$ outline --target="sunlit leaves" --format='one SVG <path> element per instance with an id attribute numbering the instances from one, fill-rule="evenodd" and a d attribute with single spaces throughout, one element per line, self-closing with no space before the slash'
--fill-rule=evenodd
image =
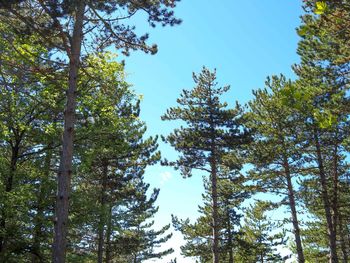
<path id="1" fill-rule="evenodd" d="M 329 110 L 326 110 L 322 112 L 316 109 L 315 109 L 313 113 L 313 116 L 315 120 L 318 124 L 320 128 L 324 129 L 331 128 L 335 125 L 336 125 L 338 121 L 336 115 L 332 114 Z"/>
<path id="2" fill-rule="evenodd" d="M 296 83 L 289 82 L 278 92 L 280 92 L 281 100 L 285 107 L 286 106 L 292 108 L 296 109 L 295 110 L 301 111 L 312 106 L 309 104 L 309 100 L 311 96 L 312 95 L 308 89 L 301 88 L 296 85 L 294 84 Z"/>
<path id="3" fill-rule="evenodd" d="M 314 13 L 318 15 L 321 15 L 325 13 L 327 9 L 327 5 L 326 2 L 322 1 L 318 1 L 316 2 L 316 6 L 314 12 Z"/>

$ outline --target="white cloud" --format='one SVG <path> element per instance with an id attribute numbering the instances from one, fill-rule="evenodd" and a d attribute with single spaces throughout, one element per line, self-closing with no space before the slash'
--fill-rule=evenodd
<path id="1" fill-rule="evenodd" d="M 164 173 L 163 171 L 160 175 L 160 185 L 164 185 L 164 183 L 168 181 L 172 178 L 172 174 L 170 172 L 166 171 Z"/>

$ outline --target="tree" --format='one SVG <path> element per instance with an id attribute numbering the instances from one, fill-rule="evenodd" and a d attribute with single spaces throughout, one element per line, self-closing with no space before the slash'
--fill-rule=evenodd
<path id="1" fill-rule="evenodd" d="M 10 4 L 0 4 L 0 20 L 15 32 L 21 33 L 38 34 L 42 39 L 42 43 L 48 45 L 53 55 L 49 58 L 68 70 L 67 81 L 66 105 L 64 113 L 64 126 L 60 167 L 58 174 L 58 190 L 56 203 L 55 232 L 53 247 L 53 262 L 65 262 L 67 224 L 71 178 L 72 174 L 73 141 L 78 80 L 81 67 L 81 57 L 85 54 L 81 53 L 81 46 L 85 47 L 89 54 L 113 44 L 127 54 L 132 50 L 140 49 L 146 52 L 156 53 L 156 46 L 149 46 L 145 43 L 149 35 L 137 36 L 135 32 L 135 28 L 119 22 L 131 17 L 139 11 L 145 11 L 148 16 L 149 25 L 154 26 L 158 23 L 165 25 L 172 25 L 179 24 L 180 20 L 174 18 L 173 13 L 170 9 L 174 7 L 176 1 L 169 1 L 165 0 L 136 2 L 132 1 L 90 1 L 86 0 L 72 1 L 68 0 L 54 1 L 46 1 L 42 0 L 32 1 L 27 1 L 15 1 Z M 120 9 L 125 11 L 119 13 Z"/>
<path id="2" fill-rule="evenodd" d="M 264 201 L 258 201 L 255 205 L 250 205 L 245 214 L 244 220 L 244 224 L 241 230 L 243 234 L 242 238 L 246 244 L 238 251 L 237 259 L 241 262 L 282 262 L 283 259 L 276 250 L 277 246 L 285 244 L 284 233 L 273 233 L 279 225 L 269 220 L 265 213 L 272 208 L 271 203 Z"/>
<path id="3" fill-rule="evenodd" d="M 301 190 L 299 195 L 303 202 L 309 213 L 309 219 L 304 223 L 306 227 L 302 232 L 304 239 L 306 258 L 311 261 L 324 259 L 325 262 L 329 257 L 329 244 L 327 232 L 327 226 L 325 214 L 319 188 L 319 183 L 316 176 L 311 176 L 301 184 Z M 346 263 L 350 255 L 349 252 L 349 237 L 347 227 L 349 220 L 349 213 L 348 209 L 349 197 L 348 191 L 349 187 L 348 170 L 348 164 L 344 161 L 347 159 L 338 155 L 339 163 L 338 171 L 339 175 L 339 183 L 338 187 L 339 191 L 339 197 L 337 206 L 338 216 L 337 225 L 338 223 L 338 228 L 336 240 L 337 244 L 337 254 L 340 260 Z M 331 168 L 327 173 L 331 173 L 332 172 L 332 155 L 330 155 L 330 163 L 327 162 L 326 167 Z M 328 185 L 332 187 L 332 181 L 328 180 Z"/>
<path id="4" fill-rule="evenodd" d="M 250 161 L 255 167 L 250 171 L 251 179 L 255 181 L 258 187 L 258 191 L 267 192 L 267 191 L 286 196 L 286 202 L 290 209 L 297 253 L 298 255 L 298 262 L 305 262 L 300 232 L 300 226 L 297 213 L 296 195 L 295 186 L 293 183 L 293 177 L 296 176 L 301 180 L 300 175 L 304 161 L 303 155 L 304 145 L 298 134 L 300 134 L 300 119 L 293 109 L 284 104 L 284 90 L 293 84 L 283 76 L 274 76 L 266 81 L 266 89 L 254 91 L 254 98 L 249 104 L 251 110 L 247 115 L 249 119 L 247 123 L 248 127 L 254 131 L 253 135 L 254 139 L 250 147 Z"/>
<path id="5" fill-rule="evenodd" d="M 152 230 L 151 218 L 157 210 L 154 206 L 159 190 L 154 190 L 152 198 L 148 198 L 148 185 L 143 182 L 143 174 L 146 167 L 158 161 L 161 155 L 157 150 L 157 137 L 143 138 L 147 126 L 138 118 L 140 110 L 137 97 L 125 81 L 123 67 L 120 63 L 111 61 L 112 57 L 110 53 L 100 53 L 95 56 L 86 57 L 83 61 L 87 73 L 81 76 L 78 88 L 80 95 L 77 100 L 77 118 L 75 142 L 76 150 L 73 169 L 77 173 L 72 182 L 72 202 L 68 248 L 68 262 L 77 262 L 101 259 L 100 255 L 105 255 L 108 263 L 114 257 L 136 253 L 139 261 L 143 258 L 161 257 L 172 251 L 153 252 L 154 248 L 168 239 L 170 235 L 161 235 L 167 230 L 168 225 L 158 231 Z M 33 64 L 26 63 L 36 55 L 23 57 L 3 44 L 0 105 L 1 126 L 0 185 L 1 220 L 4 224 L 0 236 L 6 245 L 0 254 L 1 261 L 12 262 L 48 262 L 51 255 L 50 243 L 52 239 L 53 229 L 52 221 L 54 202 L 55 179 L 53 174 L 59 162 L 58 143 L 62 125 L 63 96 L 59 89 L 41 74 L 32 75 L 30 70 Z M 19 150 L 15 170 L 11 179 L 12 187 L 6 193 L 5 186 L 8 179 L 12 148 L 10 144 L 18 139 Z M 133 233 L 135 239 L 131 239 L 123 251 L 113 255 L 112 251 L 126 241 L 120 238 L 125 233 Z M 26 49 L 44 51 L 25 40 L 24 44 L 15 42 L 17 50 L 24 45 Z M 18 67 L 11 67 L 12 63 L 16 63 Z M 94 72 L 97 76 L 90 78 Z M 128 250 L 133 245 L 134 250 Z"/>
<path id="6" fill-rule="evenodd" d="M 110 60 L 112 55 L 102 53 L 97 56 L 92 56 L 86 59 L 85 63 L 94 65 L 90 72 L 99 74 L 100 80 L 89 81 L 89 89 L 82 92 L 78 105 L 77 120 L 77 133 L 76 138 L 80 140 L 77 145 L 75 158 L 80 161 L 74 166 L 77 171 L 77 175 L 73 181 L 73 188 L 72 225 L 69 237 L 70 243 L 74 245 L 68 252 L 68 258 L 70 262 L 80 262 L 86 260 L 95 260 L 99 262 L 111 262 L 117 260 L 121 262 L 140 262 L 150 258 L 160 258 L 172 252 L 172 249 L 159 252 L 153 250 L 172 236 L 164 233 L 168 230 L 169 224 L 158 231 L 152 229 L 153 224 L 151 220 L 158 209 L 154 205 L 160 189 L 155 189 L 148 194 L 149 185 L 144 183 L 143 176 L 146 167 L 159 161 L 160 153 L 157 149 L 157 137 L 145 138 L 146 126 L 139 118 L 140 109 L 137 97 L 125 81 L 122 64 Z"/>
<path id="7" fill-rule="evenodd" d="M 296 82 L 296 89 L 290 97 L 290 106 L 298 111 L 304 120 L 305 128 L 305 141 L 312 142 L 309 146 L 308 155 L 317 165 L 321 195 L 323 205 L 330 251 L 331 262 L 338 262 L 336 238 L 338 229 L 339 183 L 339 154 L 345 150 L 343 147 L 347 132 L 349 109 L 348 87 L 349 79 L 347 72 L 349 72 L 348 41 L 346 28 L 342 28 L 349 20 L 346 3 L 343 5 L 334 1 L 325 1 L 325 11 L 313 10 L 314 6 L 306 3 L 306 7 L 317 13 L 310 12 L 303 16 L 303 23 L 297 32 L 303 37 L 298 46 L 298 53 L 301 57 L 301 63 L 293 68 L 299 78 Z M 321 2 L 317 2 L 315 7 L 319 9 Z M 330 156 L 331 162 L 327 156 L 332 152 Z M 328 183 L 331 177 L 333 183 Z M 330 20 L 331 16 L 335 19 Z"/>
<path id="8" fill-rule="evenodd" d="M 26 254 L 31 253 L 34 261 L 42 256 L 38 253 L 39 240 L 45 239 L 40 230 L 45 227 L 49 228 L 49 224 L 43 222 L 50 212 L 50 191 L 52 187 L 53 179 L 50 172 L 51 162 L 55 155 L 58 144 L 59 123 L 53 124 L 59 118 L 62 107 L 60 91 L 56 85 L 48 83 L 40 73 L 33 71 L 33 67 L 44 70 L 48 67 L 36 58 L 39 56 L 48 57 L 48 50 L 44 47 L 37 44 L 37 36 L 23 37 L 17 36 L 1 23 L 0 28 L 1 37 L 0 100 L 0 114 L 1 122 L 0 127 L 1 163 L 1 175 L 0 190 L 1 194 L 0 217 L 1 232 L 0 237 L 0 258 L 5 261 L 12 261 L 11 255 L 15 255 L 20 259 Z M 11 44 L 4 40 L 11 40 Z"/>
<path id="9" fill-rule="evenodd" d="M 238 211 L 242 202 L 248 198 L 249 194 L 243 184 L 245 181 L 243 176 L 235 176 L 231 173 L 225 173 L 218 177 L 218 198 L 219 230 L 219 249 L 220 259 L 226 262 L 233 263 L 234 255 L 237 251 L 239 236 L 238 230 L 242 216 Z M 204 206 L 199 206 L 199 211 L 201 215 L 194 223 L 190 223 L 189 219 L 182 220 L 173 215 L 173 224 L 175 229 L 181 232 L 187 243 L 181 247 L 182 254 L 188 257 L 197 257 L 203 263 L 210 262 L 212 257 L 211 250 L 212 231 L 210 226 L 211 218 L 211 209 L 212 203 L 210 191 L 210 182 L 204 178 L 205 193 L 203 196 L 204 202 Z"/>
<path id="10" fill-rule="evenodd" d="M 132 203 L 132 207 L 127 211 L 125 211 L 125 216 L 120 217 L 120 221 L 116 223 L 119 229 L 119 233 L 114 240 L 113 250 L 122 252 L 117 255 L 119 262 L 128 262 L 139 263 L 150 259 L 159 258 L 159 259 L 173 252 L 172 248 L 160 251 L 156 251 L 156 249 L 162 247 L 160 246 L 171 238 L 172 234 L 166 234 L 171 225 L 167 225 L 158 230 L 152 229 L 155 222 L 151 220 L 154 215 L 159 209 L 154 205 L 160 190 L 155 188 L 151 196 L 147 201 L 146 192 L 149 186 L 149 184 L 139 183 L 137 191 L 138 191 Z"/>
<path id="11" fill-rule="evenodd" d="M 219 97 L 224 93 L 228 91 L 229 85 L 218 89 L 216 81 L 216 72 L 211 72 L 204 67 L 199 75 L 193 74 L 193 79 L 196 85 L 192 90 L 184 90 L 177 102 L 179 106 L 168 109 L 166 114 L 162 116 L 162 120 L 181 120 L 186 122 L 187 127 L 181 127 L 162 139 L 181 153 L 178 160 L 171 162 L 165 161 L 164 164 L 172 166 L 179 170 L 185 178 L 192 175 L 192 170 L 196 169 L 209 173 L 211 186 L 212 212 L 212 236 L 213 240 L 212 249 L 214 263 L 219 262 L 219 229 L 218 196 L 217 181 L 220 165 L 226 166 L 232 169 L 239 167 L 240 163 L 235 163 L 237 151 L 243 144 L 248 142 L 249 138 L 247 132 L 243 126 L 242 113 L 241 107 L 237 104 L 234 109 L 226 109 L 228 103 L 221 103 Z"/>

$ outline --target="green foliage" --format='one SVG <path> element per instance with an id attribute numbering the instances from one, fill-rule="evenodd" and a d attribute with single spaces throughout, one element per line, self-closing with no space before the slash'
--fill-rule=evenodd
<path id="1" fill-rule="evenodd" d="M 238 156 L 238 150 L 245 144 L 249 142 L 249 134 L 243 126 L 243 108 L 237 103 L 234 109 L 227 109 L 227 103 L 220 102 L 220 96 L 229 90 L 229 86 L 221 87 L 217 87 L 216 78 L 216 73 L 204 68 L 199 75 L 193 74 L 193 79 L 196 85 L 192 90 L 183 90 L 177 102 L 180 106 L 168 108 L 167 113 L 162 116 L 162 120 L 181 120 L 186 123 L 185 127 L 182 126 L 166 137 L 162 137 L 164 141 L 168 143 L 181 153 L 178 160 L 170 162 L 164 161 L 164 165 L 170 165 L 179 170 L 184 177 L 191 176 L 193 168 L 205 171 L 209 171 L 208 165 L 210 164 L 211 158 L 214 158 L 217 162 L 231 169 L 240 169 L 241 165 L 237 160 Z M 212 146 L 214 147 L 215 156 L 211 157 Z"/>
<path id="2" fill-rule="evenodd" d="M 171 235 L 165 233 L 170 226 L 166 226 L 158 231 L 153 230 L 151 219 L 158 210 L 154 206 L 159 190 L 155 189 L 149 200 L 149 186 L 143 182 L 143 174 L 146 167 L 157 162 L 160 158 L 160 154 L 157 150 L 157 138 L 143 138 L 147 127 L 138 117 L 140 110 L 136 94 L 130 89 L 130 85 L 124 81 L 123 65 L 114 61 L 112 53 L 99 53 L 93 56 L 87 56 L 83 62 L 85 69 L 79 80 L 78 89 L 80 93 L 77 103 L 76 151 L 74 168 L 77 174 L 72 183 L 73 188 L 71 200 L 72 207 L 70 219 L 68 262 L 95 262 L 98 231 L 103 226 L 105 239 L 110 238 L 110 251 L 116 249 L 125 256 L 133 254 L 138 262 L 153 258 L 160 258 L 172 252 L 172 249 L 154 253 L 155 248 L 169 239 Z M 36 42 L 34 36 L 21 42 L 14 42 L 17 46 L 4 45 L 0 58 L 2 62 L 1 71 L 0 116 L 1 120 L 0 133 L 2 152 L 0 158 L 0 203 L 2 228 L 0 234 L 1 242 L 6 242 L 6 248 L 2 247 L 0 257 L 7 262 L 49 261 L 51 257 L 51 243 L 53 232 L 52 221 L 56 179 L 53 171 L 58 164 L 60 141 L 59 137 L 62 127 L 63 98 L 65 85 L 59 81 L 53 81 L 54 77 L 60 78 L 62 72 L 57 71 L 49 78 L 42 71 L 46 67 L 41 60 L 32 59 L 25 51 L 36 57 L 46 57 L 48 52 L 30 41 Z M 107 188 L 103 189 L 103 176 L 101 168 L 106 161 L 108 162 Z M 11 63 L 17 63 L 25 68 L 14 69 Z M 103 193 L 107 196 L 102 205 L 100 197 Z M 32 74 L 32 67 L 40 69 L 36 74 Z M 110 253 L 112 258 L 118 256 Z M 106 235 L 108 226 L 110 233 Z"/>
<path id="3" fill-rule="evenodd" d="M 306 262 L 327 262 L 331 248 L 331 232 L 335 232 L 336 254 L 338 261 L 348 262 L 350 256 L 349 165 L 350 131 L 349 127 L 350 13 L 349 0 L 304 1 L 305 13 L 297 32 L 301 38 L 297 52 L 302 59 L 293 68 L 298 78 L 294 81 L 287 80 L 283 75 L 268 78 L 265 88 L 255 91 L 247 114 L 238 103 L 233 109 L 220 99 L 230 88 L 217 86 L 216 73 L 204 68 L 201 73 L 192 75 L 196 86 L 190 90 L 183 90 L 177 101 L 178 106 L 170 108 L 163 116 L 162 120 L 181 120 L 183 125 L 162 139 L 176 149 L 180 155 L 176 161 L 164 161 L 165 165 L 174 166 L 185 177 L 191 176 L 196 169 L 210 174 L 210 180 L 204 179 L 205 186 L 204 203 L 199 207 L 200 217 L 194 222 L 173 217 L 174 228 L 183 234 L 186 242 L 182 249 L 183 255 L 196 257 L 201 262 L 212 262 L 214 224 L 218 227 L 220 262 L 281 262 L 285 259 L 278 255 L 276 248 L 285 244 L 285 233 L 277 231 L 283 227 L 268 218 L 268 213 L 276 208 L 277 204 L 259 201 L 240 212 L 243 201 L 253 193 L 266 192 L 283 197 L 277 205 L 287 205 L 289 209 L 303 208 L 301 235 Z M 156 53 L 157 47 L 147 44 L 148 35 L 139 36 L 133 27 L 119 22 L 124 15 L 132 17 L 138 11 L 146 11 L 150 25 L 174 25 L 180 23 L 171 10 L 177 1 L 82 1 L 86 6 L 83 43 L 86 54 L 81 57 L 77 91 L 73 171 L 67 257 L 68 262 L 142 262 L 163 257 L 171 253 L 172 249 L 159 249 L 171 236 L 168 225 L 155 230 L 153 219 L 159 208 L 155 205 L 160 189 L 151 189 L 143 177 L 146 168 L 161 159 L 156 137 L 145 137 L 146 125 L 139 119 L 140 107 L 138 97 L 126 81 L 123 65 L 115 61 L 115 55 L 102 50 L 113 44 L 126 55 L 132 50 Z M 56 177 L 62 147 L 60 136 L 63 129 L 65 95 L 72 41 L 73 18 L 78 1 L 20 1 L 0 4 L 0 262 L 49 262 L 51 258 L 51 243 L 53 238 Z M 245 177 L 239 173 L 246 163 L 247 170 Z M 291 243 L 292 251 L 296 252 L 296 245 Z M 217 216 L 213 213 L 216 201 Z"/>
<path id="4" fill-rule="evenodd" d="M 182 249 L 183 253 L 187 256 L 198 256 L 202 262 L 208 262 L 210 250 L 213 254 L 213 258 L 219 258 L 225 260 L 231 252 L 231 262 L 234 237 L 233 225 L 237 225 L 239 218 L 232 206 L 233 202 L 238 201 L 233 197 L 236 193 L 231 189 L 234 193 L 229 190 L 232 184 L 226 185 L 232 177 L 232 173 L 240 171 L 242 167 L 242 159 L 244 152 L 244 145 L 250 142 L 250 136 L 244 125 L 243 110 L 237 102 L 235 109 L 227 109 L 228 104 L 220 101 L 220 97 L 229 90 L 229 86 L 217 87 L 216 72 L 210 72 L 205 66 L 200 74 L 193 74 L 193 79 L 196 85 L 192 90 L 183 90 L 177 101 L 179 106 L 168 109 L 166 114 L 162 116 L 162 120 L 180 120 L 186 123 L 185 127 L 181 127 L 162 139 L 172 146 L 181 154 L 177 161 L 164 161 L 163 164 L 172 166 L 180 171 L 184 177 L 191 176 L 194 169 L 209 173 L 210 179 L 206 184 L 210 186 L 207 190 L 207 196 L 203 197 L 206 202 L 202 210 L 202 215 L 194 225 L 190 224 L 188 220 L 183 221 L 173 218 L 173 222 L 176 228 L 182 232 L 188 242 Z M 222 181 L 220 177 L 225 175 L 229 177 Z"/>
<path id="5" fill-rule="evenodd" d="M 281 232 L 276 232 L 281 226 L 269 220 L 266 214 L 273 207 L 271 203 L 264 201 L 258 201 L 255 205 L 251 205 L 247 208 L 244 219 L 244 224 L 241 230 L 242 232 L 241 242 L 242 246 L 238 251 L 235 259 L 239 262 L 282 262 L 283 259 L 277 251 L 277 246 L 284 245 L 286 242 L 285 238 L 285 233 Z"/>
<path id="6" fill-rule="evenodd" d="M 240 234 L 238 231 L 240 225 L 240 221 L 243 215 L 239 211 L 243 202 L 249 197 L 249 193 L 244 185 L 245 179 L 241 176 L 236 176 L 233 174 L 222 174 L 219 178 L 218 184 L 219 206 L 219 213 L 220 223 L 219 227 L 220 237 L 220 243 L 219 250 L 221 260 L 228 262 L 231 254 L 232 258 L 238 251 L 237 247 L 240 241 Z M 212 230 L 210 226 L 212 221 L 211 208 L 210 182 L 204 178 L 204 186 L 206 191 L 203 196 L 204 202 L 204 206 L 199 206 L 200 217 L 192 224 L 189 219 L 183 220 L 175 216 L 172 216 L 174 228 L 182 233 L 186 242 L 181 248 L 182 254 L 187 257 L 196 257 L 201 263 L 212 262 L 211 246 Z"/>

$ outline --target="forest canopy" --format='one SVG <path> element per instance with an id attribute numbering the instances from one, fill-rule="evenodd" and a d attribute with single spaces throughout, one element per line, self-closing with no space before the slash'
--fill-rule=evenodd
<path id="1" fill-rule="evenodd" d="M 188 83 L 166 108 L 158 111 L 158 117 L 169 129 L 151 135 L 143 118 L 142 97 L 137 86 L 132 86 L 125 66 L 137 50 L 157 57 L 158 45 L 149 43 L 154 28 L 163 27 L 170 35 L 183 26 L 177 12 L 179 0 L 120 1 L 62 0 L 19 0 L 0 2 L 0 262 L 51 262 L 56 263 L 73 262 L 125 263 L 182 261 L 171 254 L 176 249 L 169 244 L 174 233 L 182 235 L 181 255 L 200 263 L 267 262 L 348 262 L 350 258 L 350 90 L 350 0 L 303 1 L 300 23 L 295 33 L 299 38 L 296 52 L 300 62 L 290 65 L 294 78 L 278 72 L 266 77 L 264 87 L 252 90 L 252 95 L 247 103 L 235 101 L 228 95 L 232 90 L 230 85 L 221 85 L 220 71 L 206 66 L 192 74 L 192 84 Z M 173 213 L 165 223 L 155 221 L 163 188 L 151 185 L 145 177 L 156 165 L 177 171 L 183 185 L 188 184 L 191 177 L 201 177 L 203 186 L 202 200 L 195 220 Z M 150 79 L 161 80 L 163 76 L 154 72 Z M 167 200 L 167 206 L 171 208 L 178 200 Z M 138 26 L 151 32 L 142 34 Z M 168 154 L 166 147 L 172 149 L 176 154 Z M 229 25 L 223 24 L 225 30 L 230 31 Z M 178 55 L 182 50 L 171 51 Z"/>

